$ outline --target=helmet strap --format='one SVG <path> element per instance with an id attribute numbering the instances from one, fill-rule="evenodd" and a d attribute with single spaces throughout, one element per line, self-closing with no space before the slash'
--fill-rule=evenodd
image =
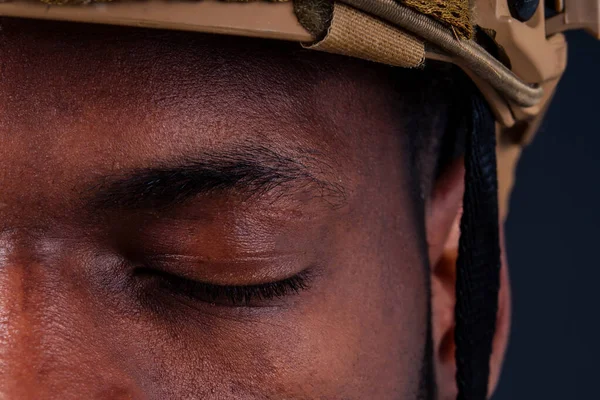
<path id="1" fill-rule="evenodd" d="M 465 167 L 465 191 L 463 203 L 463 211 L 460 227 L 459 252 L 457 262 L 455 316 L 456 320 L 455 333 L 458 400 L 487 400 L 489 373 L 493 339 L 495 334 L 500 280 L 500 268 L 499 221 L 497 187 L 495 121 L 489 107 L 481 95 L 476 95 L 466 104 L 472 108 L 471 117 L 466 126 Z"/>

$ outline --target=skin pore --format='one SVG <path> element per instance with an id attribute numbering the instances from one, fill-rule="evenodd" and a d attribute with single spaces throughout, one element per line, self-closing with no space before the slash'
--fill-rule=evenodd
<path id="1" fill-rule="evenodd" d="M 207 35 L 8 19 L 0 20 L 0 369 L 0 397 L 24 399 L 126 399 L 433 399 L 431 370 L 452 371 L 438 363 L 440 344 L 450 327 L 434 321 L 446 308 L 435 307 L 432 327 L 429 260 L 441 259 L 460 203 L 460 168 L 452 170 L 441 207 L 430 206 L 433 222 L 422 220 L 423 209 L 414 201 L 414 185 L 402 113 L 396 109 L 398 93 L 390 87 L 391 69 L 360 61 L 306 51 L 293 44 Z M 425 251 L 424 223 L 437 244 Z M 437 381 L 442 394 L 453 394 Z"/>

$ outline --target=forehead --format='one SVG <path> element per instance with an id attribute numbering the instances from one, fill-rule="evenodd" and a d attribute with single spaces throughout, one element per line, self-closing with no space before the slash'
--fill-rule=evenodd
<path id="1" fill-rule="evenodd" d="M 363 119 L 377 109 L 377 118 L 392 118 L 392 106 L 389 102 L 385 70 L 375 65 L 302 50 L 297 44 L 220 36 L 87 25 L 4 19 L 0 36 L 3 78 L 0 85 L 4 97 L 0 99 L 3 126 L 12 126 L 11 135 L 24 135 L 42 142 L 93 137 L 123 143 L 164 139 L 161 147 L 175 145 L 181 141 L 209 141 L 223 143 L 251 135 L 264 137 L 271 141 L 316 139 L 320 148 L 326 142 L 343 148 L 339 135 L 345 132 L 338 127 L 352 115 Z M 343 142 L 354 138 L 348 133 Z"/>
<path id="2" fill-rule="evenodd" d="M 24 184 L 40 193 L 28 192 L 29 197 L 43 200 L 48 204 L 65 197 L 65 191 L 82 182 L 120 171 L 151 166 L 163 161 L 189 157 L 207 150 L 228 150 L 249 145 L 266 146 L 286 155 L 312 154 L 321 164 L 317 169 L 335 179 L 347 179 L 346 185 L 356 185 L 370 169 L 398 159 L 398 115 L 394 110 L 387 69 L 371 64 L 304 50 L 297 44 L 220 36 L 75 24 L 4 19 L 0 34 L 2 69 L 0 108 L 0 166 L 5 198 L 22 198 Z M 381 155 L 382 147 L 390 151 Z"/>

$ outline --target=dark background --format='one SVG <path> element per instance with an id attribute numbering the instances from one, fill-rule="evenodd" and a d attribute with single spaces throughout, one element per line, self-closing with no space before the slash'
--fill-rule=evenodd
<path id="1" fill-rule="evenodd" d="M 598 384 L 600 377 L 600 266 L 598 254 L 600 250 L 600 117 L 600 42 L 583 32 L 569 33 L 569 66 L 544 123 L 534 142 L 524 153 L 517 171 L 517 183 L 512 199 L 506 234 L 508 254 L 513 290 L 513 319 L 512 336 L 500 385 L 494 400 L 525 399 L 559 399 L 563 400 L 600 399 Z"/>

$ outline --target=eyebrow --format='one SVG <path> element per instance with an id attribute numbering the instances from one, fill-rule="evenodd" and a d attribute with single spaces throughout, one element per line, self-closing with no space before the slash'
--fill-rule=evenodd
<path id="1" fill-rule="evenodd" d="M 200 195 L 213 195 L 229 193 L 238 193 L 248 198 L 259 196 L 280 187 L 287 193 L 297 190 L 308 190 L 314 192 L 314 197 L 321 197 L 332 205 L 338 205 L 346 197 L 341 186 L 316 177 L 311 172 L 305 162 L 278 153 L 268 148 L 251 146 L 238 149 L 234 152 L 206 152 L 191 159 L 164 162 L 154 167 L 136 169 L 117 176 L 108 176 L 90 187 L 91 196 L 90 203 L 93 209 L 116 210 L 155 210 L 175 207 Z"/>

